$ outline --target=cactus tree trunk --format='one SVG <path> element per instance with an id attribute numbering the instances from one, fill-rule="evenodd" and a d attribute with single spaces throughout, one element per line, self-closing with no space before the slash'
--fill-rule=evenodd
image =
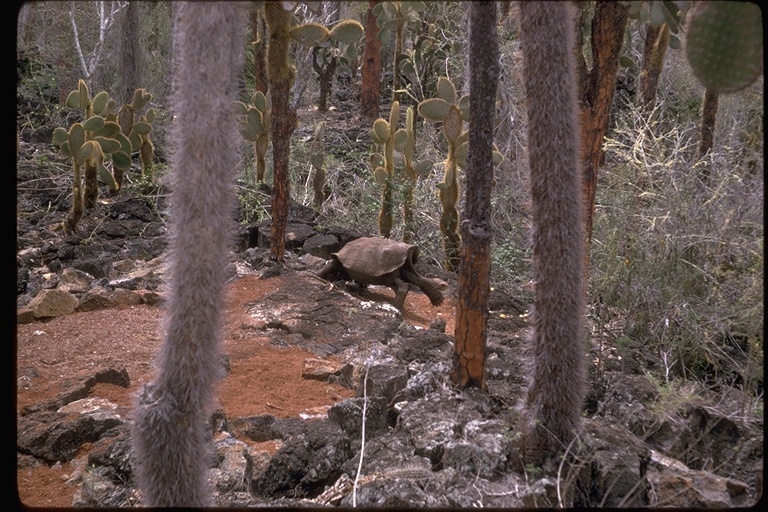
<path id="1" fill-rule="evenodd" d="M 65 219 L 63 226 L 65 234 L 71 234 L 75 233 L 79 221 L 83 213 L 83 207 L 80 166 L 73 160 L 73 190 L 72 209 Z"/>
<path id="2" fill-rule="evenodd" d="M 376 17 L 373 15 L 372 10 L 378 2 L 377 0 L 370 0 L 368 8 L 366 12 L 365 41 L 364 57 L 362 68 L 361 115 L 368 122 L 373 122 L 379 115 L 380 82 L 381 72 L 381 42 L 377 35 Z"/>
<path id="3" fill-rule="evenodd" d="M 416 181 L 406 177 L 402 186 L 402 191 L 403 199 L 402 203 L 403 225 L 403 234 L 402 241 L 406 243 L 412 243 L 416 231 L 416 227 L 414 219 L 413 202 L 413 195 Z"/>
<path id="4" fill-rule="evenodd" d="M 496 7 L 494 2 L 475 2 L 470 5 L 470 94 L 469 164 L 466 170 L 465 205 L 461 229 L 461 240 L 459 276 L 459 295 L 457 306 L 452 381 L 462 387 L 474 387 L 485 388 L 484 371 L 488 301 L 490 285 L 490 256 L 491 228 L 490 219 L 493 166 L 492 160 L 495 99 L 499 73 L 498 44 L 496 24 Z"/>
<path id="5" fill-rule="evenodd" d="M 290 94 L 296 72 L 289 62 L 290 26 L 291 13 L 284 10 L 280 2 L 265 2 L 265 13 L 270 39 L 267 51 L 268 72 L 272 102 L 271 133 L 273 148 L 273 164 L 274 182 L 272 196 L 272 223 L 270 257 L 274 260 L 283 261 L 285 248 L 285 232 L 288 219 L 288 209 L 290 194 L 290 177 L 289 172 L 290 150 L 290 138 L 296 126 L 296 112 L 290 107 Z"/>
<path id="6" fill-rule="evenodd" d="M 458 231 L 458 222 L 459 216 L 457 208 L 458 196 L 457 166 L 455 161 L 453 145 L 449 145 L 449 153 L 446 162 L 446 168 L 445 179 L 438 191 L 438 196 L 442 206 L 442 211 L 439 223 L 442 236 L 442 242 L 444 253 L 444 265 L 447 271 L 455 272 L 459 269 L 461 240 Z"/>
<path id="7" fill-rule="evenodd" d="M 215 393 L 215 384 L 222 371 L 219 354 L 223 292 L 234 205 L 233 185 L 237 158 L 231 144 L 237 137 L 235 114 L 230 107 L 236 99 L 237 74 L 241 71 L 244 32 L 242 7 L 235 3 L 179 3 L 174 45 L 177 60 L 174 69 L 174 111 L 177 117 L 172 128 L 173 153 L 172 170 L 174 182 L 171 216 L 169 286 L 171 291 L 167 306 L 167 331 L 158 355 L 156 378 L 140 392 L 133 412 L 134 422 L 132 439 L 137 469 L 137 481 L 147 507 L 202 507 L 210 505 L 211 492 L 207 480 L 212 444 L 207 428 Z"/>
<path id="8" fill-rule="evenodd" d="M 591 44 L 593 55 L 591 67 L 581 102 L 581 122 L 583 181 L 584 218 L 586 243 L 585 262 L 585 272 L 589 272 L 589 249 L 591 242 L 593 218 L 598 171 L 603 155 L 603 141 L 608 129 L 609 117 L 619 65 L 619 60 L 629 14 L 629 3 L 600 0 L 595 3 L 595 12 L 592 24 Z"/>
<path id="9" fill-rule="evenodd" d="M 89 163 L 86 163 L 84 167 L 84 190 L 83 201 L 85 209 L 91 209 L 95 207 L 98 199 L 98 177 L 97 166 Z"/>
<path id="10" fill-rule="evenodd" d="M 664 60 L 669 43 L 670 31 L 668 24 L 665 23 L 658 27 L 655 27 L 649 24 L 644 47 L 643 66 L 640 77 L 640 105 L 644 108 L 649 111 L 653 109 L 655 105 L 658 82 L 663 68 Z"/>

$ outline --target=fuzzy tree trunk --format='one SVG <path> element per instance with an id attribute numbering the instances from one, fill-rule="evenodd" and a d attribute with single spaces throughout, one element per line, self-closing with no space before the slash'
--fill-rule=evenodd
<path id="1" fill-rule="evenodd" d="M 242 72 L 242 52 L 245 39 L 242 6 L 236 3 L 202 2 L 178 4 L 174 38 L 175 57 L 173 105 L 176 118 L 172 127 L 171 139 L 174 146 L 172 165 L 173 189 L 170 223 L 169 297 L 166 308 L 166 334 L 158 355 L 156 376 L 139 394 L 133 413 L 132 440 L 136 463 L 136 476 L 145 506 L 153 507 L 203 507 L 211 504 L 207 478 L 213 448 L 207 422 L 213 409 L 216 383 L 223 371 L 219 355 L 227 256 L 233 225 L 234 195 L 233 187 L 237 158 L 231 144 L 238 136 L 232 104 L 236 99 L 237 74 Z"/>
<path id="2" fill-rule="evenodd" d="M 285 247 L 285 234 L 288 217 L 288 210 L 290 194 L 290 176 L 289 172 L 290 152 L 290 139 L 297 122 L 296 112 L 290 106 L 290 94 L 296 74 L 295 68 L 289 63 L 290 27 L 291 12 L 284 10 L 280 2 L 266 2 L 264 7 L 270 40 L 267 51 L 268 72 L 272 102 L 271 131 L 273 150 L 273 165 L 274 181 L 272 195 L 271 259 L 283 262 Z"/>
<path id="3" fill-rule="evenodd" d="M 63 227 L 65 234 L 72 234 L 76 232 L 77 225 L 83 214 L 83 197 L 81 183 L 81 166 L 73 160 L 73 200 L 72 208 L 65 219 L 63 225 Z"/>
<path id="4" fill-rule="evenodd" d="M 533 270 L 535 282 L 533 329 L 533 370 L 522 422 L 521 454 L 524 461 L 535 463 L 548 456 L 560 454 L 579 431 L 584 389 L 584 361 L 583 328 L 584 306 L 583 270 L 584 260 L 583 202 L 581 198 L 581 179 L 576 67 L 574 45 L 573 4 L 564 2 L 522 2 L 520 6 L 525 95 L 527 100 L 528 122 L 527 132 L 532 204 Z"/>
<path id="5" fill-rule="evenodd" d="M 584 227 L 586 240 L 585 263 L 585 273 L 589 268 L 589 248 L 591 244 L 592 229 L 598 171 L 603 157 L 602 145 L 608 129 L 610 113 L 619 65 L 619 60 L 629 13 L 629 5 L 622 2 L 600 0 L 595 3 L 595 12 L 592 22 L 591 38 L 592 58 L 592 67 L 587 71 L 586 81 L 581 100 L 581 154 L 583 170 Z"/>
<path id="6" fill-rule="evenodd" d="M 366 13 L 365 34 L 365 44 L 362 71 L 361 111 L 363 119 L 369 124 L 379 117 L 380 86 L 381 72 L 381 42 L 377 36 L 376 18 L 372 12 L 378 1 L 371 0 Z"/>
<path id="7" fill-rule="evenodd" d="M 461 228 L 462 237 L 458 283 L 459 287 L 455 333 L 455 346 L 451 379 L 458 386 L 486 388 L 484 378 L 486 335 L 488 315 L 488 300 L 490 287 L 491 197 L 493 178 L 493 165 L 492 160 L 496 90 L 499 73 L 498 44 L 496 21 L 496 6 L 494 2 L 475 2 L 470 5 L 470 120 L 468 166 L 466 170 L 465 207 Z"/>

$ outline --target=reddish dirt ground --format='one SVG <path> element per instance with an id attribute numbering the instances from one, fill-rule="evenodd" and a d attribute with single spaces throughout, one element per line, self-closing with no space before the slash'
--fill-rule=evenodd
<path id="1" fill-rule="evenodd" d="M 70 377 L 89 369 L 113 367 L 126 369 L 132 382 L 129 388 L 97 383 L 89 396 L 105 398 L 117 404 L 124 415 L 129 413 L 133 397 L 141 385 L 152 378 L 152 360 L 162 339 L 162 308 L 139 305 L 129 307 L 80 313 L 54 319 L 17 326 L 17 412 L 27 405 L 43 402 L 56 396 L 71 383 Z M 354 395 L 353 391 L 340 386 L 301 378 L 305 360 L 318 356 L 296 347 L 281 348 L 270 343 L 263 333 L 245 328 L 248 324 L 246 303 L 256 300 L 281 286 L 286 277 L 280 276 L 262 280 L 252 274 L 233 280 L 228 287 L 228 306 L 225 318 L 224 349 L 230 359 L 231 373 L 222 381 L 219 393 L 220 403 L 228 418 L 266 414 L 281 418 L 296 417 L 302 412 L 317 413 L 340 400 Z M 65 483 L 74 468 L 71 463 L 23 468 L 17 470 L 18 495 L 24 505 L 35 507 L 71 507 L 76 487 Z M 446 333 L 453 334 L 454 303 L 449 297 L 439 309 L 431 306 L 426 296 L 419 293 L 408 293 L 403 320 L 425 328 L 437 316 L 447 319 Z M 371 287 L 365 294 L 372 300 L 392 301 L 394 293 L 387 288 Z M 261 443 L 260 447 L 273 453 L 277 447 L 271 443 Z"/>

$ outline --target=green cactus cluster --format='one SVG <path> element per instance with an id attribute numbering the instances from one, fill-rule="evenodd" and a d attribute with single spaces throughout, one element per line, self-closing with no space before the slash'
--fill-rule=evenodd
<path id="1" fill-rule="evenodd" d="M 59 149 L 59 157 L 63 159 L 71 159 L 73 168 L 73 206 L 63 225 L 65 233 L 74 233 L 84 210 L 95 206 L 98 198 L 98 179 L 99 175 L 111 188 L 116 187 L 113 176 L 105 166 L 106 156 L 112 154 L 118 154 L 118 162 L 123 166 L 126 158 L 130 161 L 131 147 L 130 140 L 120 132 L 120 126 L 114 121 L 106 120 L 115 102 L 109 98 L 108 93 L 102 91 L 92 98 L 85 82 L 81 79 L 78 84 L 78 89 L 70 92 L 65 103 L 67 107 L 81 109 L 84 114 L 82 123 L 76 122 L 68 129 L 59 126 L 54 130 L 52 140 Z"/>
<path id="2" fill-rule="evenodd" d="M 151 99 L 151 95 L 142 89 L 137 89 L 130 104 L 123 105 L 118 112 L 114 112 L 115 102 L 104 90 L 92 97 L 84 80 L 79 80 L 77 89 L 69 93 L 65 105 L 70 108 L 77 108 L 83 111 L 83 122 L 76 122 L 70 128 L 58 127 L 53 132 L 52 143 L 59 148 L 59 158 L 72 160 L 73 172 L 73 206 L 63 225 L 65 233 L 74 233 L 84 210 L 95 207 L 98 197 L 98 178 L 104 181 L 115 194 L 120 188 L 123 173 L 130 168 L 133 150 L 140 150 L 143 169 L 150 168 L 154 157 L 152 144 L 149 139 L 155 114 L 153 108 L 136 121 L 135 116 Z M 106 168 L 110 160 L 113 171 Z"/>
<path id="3" fill-rule="evenodd" d="M 689 13 L 686 40 L 686 54 L 694 74 L 706 89 L 718 94 L 735 92 L 743 89 L 753 83 L 763 73 L 763 37 L 761 8 L 754 2 L 701 2 L 695 4 Z"/>
<path id="4" fill-rule="evenodd" d="M 271 101 L 262 91 L 255 91 L 250 106 L 242 102 L 235 102 L 235 108 L 238 119 L 239 131 L 244 140 L 254 143 L 256 163 L 256 183 L 264 183 L 266 171 L 266 156 L 269 145 L 269 134 L 271 118 Z"/>
<path id="5" fill-rule="evenodd" d="M 420 14 L 427 9 L 427 3 L 422 1 L 388 1 L 379 3 L 374 7 L 373 14 L 376 18 L 377 26 L 379 29 L 377 36 L 381 41 L 383 46 L 388 45 L 391 39 L 392 32 L 394 29 L 396 38 L 402 38 L 402 31 L 407 25 L 415 29 L 420 22 Z"/>
<path id="6" fill-rule="evenodd" d="M 436 93 L 436 85 L 438 76 L 445 67 L 451 56 L 462 51 L 461 43 L 458 39 L 454 41 L 447 41 L 441 34 L 459 34 L 460 28 L 452 18 L 443 16 L 437 16 L 432 12 L 437 4 L 430 4 L 424 14 L 424 21 L 427 28 L 416 36 L 411 49 L 406 49 L 397 57 L 401 74 L 410 82 L 404 88 L 420 100 L 429 97 L 433 97 Z"/>
<path id="7" fill-rule="evenodd" d="M 131 102 L 122 105 L 116 114 L 109 112 L 107 120 L 117 122 L 120 127 L 120 132 L 128 138 L 131 144 L 132 151 L 138 150 L 142 169 L 142 176 L 150 181 L 154 181 L 154 146 L 150 138 L 153 128 L 153 124 L 156 114 L 154 108 L 149 108 L 144 114 L 140 113 L 151 101 L 152 95 L 144 89 L 140 88 L 135 90 Z M 124 152 L 117 152 L 112 157 L 112 171 L 116 187 L 110 190 L 116 194 L 122 186 L 124 174 L 130 167 L 131 163 L 130 153 L 127 159 Z"/>
<path id="8" fill-rule="evenodd" d="M 326 171 L 324 167 L 325 152 L 323 140 L 325 129 L 325 121 L 318 123 L 315 129 L 313 140 L 309 147 L 310 155 L 310 163 L 313 168 L 313 173 L 312 184 L 314 193 L 313 202 L 316 209 L 320 209 L 325 200 L 325 193 Z"/>
<path id="9" fill-rule="evenodd" d="M 670 32 L 668 46 L 673 49 L 680 49 L 682 44 L 678 35 L 683 24 L 683 20 L 691 2 L 655 1 L 635 1 L 630 3 L 630 7 L 628 15 L 630 19 L 637 20 L 641 23 L 649 23 L 653 28 L 658 28 L 665 24 L 668 26 Z"/>

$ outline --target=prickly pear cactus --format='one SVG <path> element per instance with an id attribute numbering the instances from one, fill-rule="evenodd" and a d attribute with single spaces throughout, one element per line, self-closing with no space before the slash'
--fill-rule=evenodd
<path id="1" fill-rule="evenodd" d="M 118 193 L 122 185 L 124 174 L 131 167 L 131 155 L 135 152 L 139 152 L 142 169 L 142 175 L 151 182 L 153 178 L 154 147 L 150 139 L 155 115 L 154 109 L 148 109 L 145 114 L 141 116 L 140 111 L 146 107 L 152 99 L 152 95 L 143 89 L 136 89 L 131 102 L 122 105 L 116 114 L 111 112 L 106 116 L 107 120 L 116 121 L 120 127 L 120 133 L 117 137 L 121 143 L 121 149 L 112 155 L 112 173 L 114 177 L 115 187 L 109 190 L 114 194 Z"/>
<path id="2" fill-rule="evenodd" d="M 375 179 L 382 188 L 381 206 L 378 218 L 379 234 L 384 238 L 390 238 L 393 222 L 394 170 L 395 166 L 394 161 L 395 137 L 400 114 L 399 102 L 395 101 L 391 107 L 389 121 L 380 118 L 375 121 L 370 132 L 370 136 L 375 146 L 383 148 L 382 153 L 374 152 L 371 158 Z"/>
<path id="3" fill-rule="evenodd" d="M 112 188 L 116 187 L 112 173 L 105 166 L 105 156 L 121 152 L 125 148 L 126 141 L 120 132 L 120 126 L 117 122 L 107 119 L 112 104 L 107 93 L 103 91 L 91 98 L 88 88 L 84 81 L 80 80 L 77 88 L 67 96 L 66 107 L 83 109 L 84 119 L 82 123 L 76 122 L 68 129 L 59 126 L 54 130 L 52 141 L 59 149 L 58 157 L 64 159 L 72 159 L 73 171 L 73 207 L 63 224 L 64 232 L 75 233 L 77 224 L 84 210 L 94 207 L 98 198 L 98 180 L 99 176 Z"/>
<path id="4" fill-rule="evenodd" d="M 739 91 L 753 83 L 763 71 L 763 36 L 761 8 L 754 2 L 698 2 L 694 6 L 689 14 L 686 42 L 686 54 L 694 74 L 704 87 L 716 93 L 727 93 Z"/>
<path id="5" fill-rule="evenodd" d="M 399 100 L 401 92 L 400 56 L 403 52 L 403 32 L 406 25 L 415 26 L 421 22 L 420 15 L 426 8 L 426 3 L 422 1 L 405 2 L 401 1 L 388 1 L 376 5 L 372 12 L 377 18 L 377 25 L 381 27 L 378 36 L 384 46 L 388 45 L 391 37 L 390 33 L 394 30 L 395 38 L 395 48 L 393 62 L 393 101 Z"/>
<path id="6" fill-rule="evenodd" d="M 330 92 L 331 81 L 343 56 L 347 53 L 341 46 L 345 44 L 354 51 L 354 44 L 361 38 L 364 32 L 363 26 L 355 20 L 347 19 L 335 25 L 330 31 L 326 40 L 313 47 L 312 56 L 312 65 L 319 78 L 320 86 L 320 92 L 318 102 L 318 110 L 322 112 L 327 111 L 327 99 Z"/>
<path id="7" fill-rule="evenodd" d="M 253 97 L 251 106 L 240 102 L 235 102 L 235 107 L 238 118 L 239 130 L 242 137 L 246 140 L 254 143 L 256 162 L 256 183 L 264 183 L 266 171 L 266 156 L 269 145 L 269 134 L 271 118 L 271 100 L 260 91 L 256 91 Z"/>
<path id="8" fill-rule="evenodd" d="M 436 122 L 442 122 L 443 133 L 448 143 L 448 154 L 445 162 L 443 182 L 437 184 L 439 199 L 443 209 L 440 220 L 440 228 L 443 239 L 444 259 L 444 264 L 447 270 L 457 271 L 459 263 L 460 237 L 458 231 L 458 214 L 457 205 L 459 197 L 458 182 L 458 171 L 457 150 L 468 141 L 468 133 L 463 130 L 463 122 L 469 119 L 469 95 L 458 98 L 455 86 L 451 80 L 445 77 L 439 77 L 437 85 L 437 97 L 422 101 L 418 106 L 418 112 L 429 121 Z"/>
<path id="9" fill-rule="evenodd" d="M 395 150 L 403 154 L 403 175 L 405 179 L 403 189 L 403 219 L 404 225 L 403 242 L 411 243 L 415 232 L 415 227 L 413 215 L 413 192 L 419 177 L 427 177 L 435 163 L 428 159 L 414 162 L 415 142 L 414 121 L 415 115 L 413 107 L 409 107 L 406 112 L 406 126 L 398 130 L 395 135 Z"/>

